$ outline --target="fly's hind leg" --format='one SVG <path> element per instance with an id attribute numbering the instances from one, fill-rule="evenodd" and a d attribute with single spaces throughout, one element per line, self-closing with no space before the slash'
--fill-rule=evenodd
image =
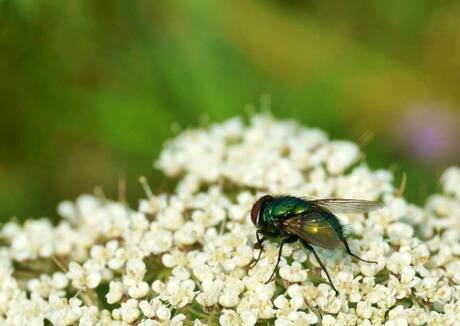
<path id="1" fill-rule="evenodd" d="M 270 277 L 265 284 L 269 283 L 274 278 L 276 270 L 279 264 L 281 257 L 283 245 L 287 243 L 292 243 L 298 240 L 299 239 L 295 236 L 291 236 L 287 238 L 284 238 L 281 243 L 276 264 L 274 269 Z"/>
<path id="2" fill-rule="evenodd" d="M 340 240 L 344 243 L 347 253 L 353 257 L 354 257 L 359 260 L 364 262 L 371 263 L 378 263 L 375 261 L 371 261 L 365 260 L 356 255 L 357 254 L 352 253 L 347 242 L 345 238 L 343 238 Z"/>
<path id="3" fill-rule="evenodd" d="M 323 264 L 321 260 L 314 249 L 309 243 L 304 240 L 301 239 L 302 244 L 313 253 L 317 261 L 326 274 L 330 284 L 336 293 L 337 296 L 338 294 L 338 292 L 334 285 L 328 272 L 324 264 Z"/>

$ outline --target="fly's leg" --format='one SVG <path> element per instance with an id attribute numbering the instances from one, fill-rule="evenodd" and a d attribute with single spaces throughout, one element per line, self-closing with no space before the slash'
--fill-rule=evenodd
<path id="1" fill-rule="evenodd" d="M 357 254 L 352 253 L 346 240 L 345 239 L 341 239 L 345 246 L 347 253 L 353 257 L 354 257 L 361 261 L 369 263 L 378 263 L 375 261 L 371 261 L 365 260 L 356 255 Z"/>
<path id="2" fill-rule="evenodd" d="M 282 253 L 282 249 L 285 243 L 292 243 L 298 240 L 299 239 L 295 236 L 291 236 L 287 238 L 284 238 L 281 243 L 276 264 L 274 269 L 270 277 L 266 283 L 264 284 L 266 284 L 273 280 L 275 273 L 280 261 Z"/>
<path id="3" fill-rule="evenodd" d="M 257 242 L 254 247 L 254 248 L 259 249 L 259 253 L 257 259 L 252 261 L 249 266 L 249 269 L 251 269 L 257 264 L 260 259 L 264 248 L 263 247 L 263 243 L 265 239 L 264 237 L 260 238 L 260 231 L 256 231 L 256 234 Z"/>
<path id="4" fill-rule="evenodd" d="M 322 269 L 323 270 L 324 270 L 326 274 L 330 284 L 336 293 L 337 296 L 338 294 L 338 292 L 334 285 L 328 272 L 325 266 L 320 259 L 313 247 L 305 241 L 303 240 L 301 240 L 302 244 L 313 253 L 317 261 L 320 265 Z"/>

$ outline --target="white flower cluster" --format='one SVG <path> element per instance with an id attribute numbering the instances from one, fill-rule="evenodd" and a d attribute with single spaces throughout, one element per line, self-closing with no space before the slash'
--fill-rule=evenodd
<path id="1" fill-rule="evenodd" d="M 431 196 L 423 208 L 408 203 L 393 186 L 391 173 L 385 170 L 371 171 L 362 160 L 357 144 L 343 141 L 330 141 L 321 130 L 303 128 L 291 121 L 277 121 L 266 115 L 255 115 L 247 126 L 238 118 L 203 129 L 186 131 L 168 143 L 156 164 L 165 174 L 179 180 L 175 193 L 154 195 L 147 191 L 148 198 L 141 200 L 137 211 L 123 204 L 88 195 L 81 196 L 74 202 L 62 202 L 57 210 L 64 219 L 55 226 L 47 220 L 30 220 L 22 225 L 10 221 L 0 230 L 0 325 L 43 325 L 48 322 L 59 325 L 251 325 L 261 322 L 277 325 L 454 325 L 460 322 L 460 169 L 454 167 L 447 170 L 442 177 L 443 193 Z M 313 255 L 297 243 L 285 245 L 276 279 L 266 284 L 276 262 L 279 245 L 273 241 L 265 241 L 262 259 L 250 270 L 249 265 L 260 251 L 254 248 L 255 229 L 248 216 L 253 202 L 264 193 L 319 197 L 355 198 L 382 201 L 386 207 L 368 214 L 347 214 L 339 217 L 350 229 L 349 242 L 352 250 L 365 259 L 377 261 L 373 264 L 353 260 L 342 248 L 331 250 L 317 249 L 329 271 L 339 292 L 335 294 Z"/>

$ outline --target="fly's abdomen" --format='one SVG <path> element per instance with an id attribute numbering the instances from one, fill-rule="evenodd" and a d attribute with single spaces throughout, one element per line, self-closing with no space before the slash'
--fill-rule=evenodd
<path id="1" fill-rule="evenodd" d="M 329 249 L 333 249 L 337 247 L 341 242 L 341 238 L 339 234 L 335 229 L 333 225 L 319 212 L 313 212 L 315 213 L 310 213 L 308 218 L 301 219 L 301 228 L 303 232 L 301 234 L 301 238 L 305 239 L 310 243 L 321 247 Z"/>
<path id="2" fill-rule="evenodd" d="M 324 217 L 332 227 L 339 237 L 340 239 L 344 238 L 344 228 L 343 224 L 339 221 L 337 217 L 331 213 L 327 212 L 324 212 L 322 213 Z"/>

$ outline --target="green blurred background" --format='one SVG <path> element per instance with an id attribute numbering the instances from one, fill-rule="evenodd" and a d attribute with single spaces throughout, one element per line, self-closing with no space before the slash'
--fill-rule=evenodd
<path id="1" fill-rule="evenodd" d="M 116 198 L 119 176 L 126 178 L 127 198 L 133 206 L 142 194 L 137 178 L 145 174 L 154 189 L 160 188 L 163 177 L 151 167 L 165 140 L 174 135 L 171 124 L 187 127 L 199 126 L 202 120 L 219 121 L 237 115 L 247 116 L 248 103 L 257 111 L 262 94 L 270 94 L 274 117 L 298 119 L 302 124 L 324 129 L 333 137 L 353 140 L 361 144 L 372 168 L 392 168 L 398 184 L 404 170 L 408 178 L 406 194 L 411 201 L 421 204 L 426 196 L 437 189 L 437 179 L 445 166 L 459 163 L 460 44 L 460 3 L 456 1 L 409 0 L 405 1 L 314 1 L 286 0 L 220 1 L 70 0 L 66 1 L 0 0 L 0 219 L 55 216 L 55 207 L 60 200 L 75 197 L 100 185 L 109 197 Z"/>

